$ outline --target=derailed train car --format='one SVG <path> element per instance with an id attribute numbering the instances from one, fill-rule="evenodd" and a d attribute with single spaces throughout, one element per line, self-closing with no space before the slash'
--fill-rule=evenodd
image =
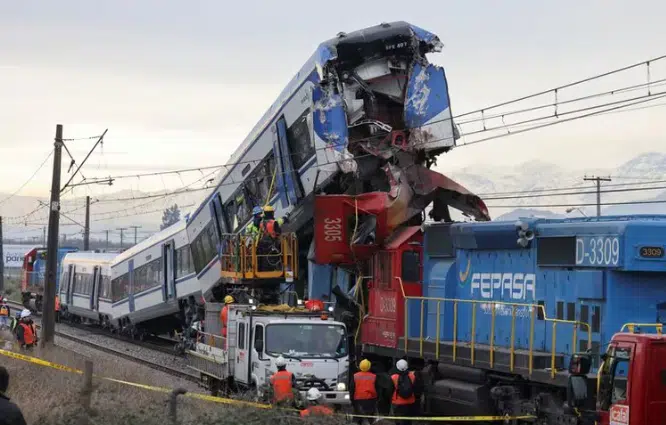
<path id="1" fill-rule="evenodd" d="M 357 306 L 368 306 L 356 315 L 360 322 L 359 351 L 381 369 L 390 369 L 396 358 L 406 357 L 412 367 L 420 371 L 427 384 L 424 408 L 429 414 L 476 415 L 533 415 L 545 424 L 582 423 L 581 412 L 592 413 L 606 425 L 609 417 L 635 418 L 629 423 L 644 424 L 663 418 L 666 395 L 659 373 L 665 366 L 666 339 L 661 334 L 666 303 L 664 239 L 666 235 L 666 216 L 631 216 L 559 220 L 525 219 L 518 222 L 468 223 L 443 223 L 401 228 L 382 246 L 377 248 L 367 266 L 369 278 Z M 578 366 L 566 370 L 572 359 L 580 366 L 580 352 L 590 357 L 589 374 Z M 572 393 L 586 388 L 580 406 L 564 404 L 571 401 Z M 571 385 L 574 377 L 583 385 Z"/>
<path id="2" fill-rule="evenodd" d="M 358 194 L 374 191 L 384 192 L 383 206 L 396 225 L 406 222 L 421 223 L 423 207 L 434 202 L 433 217 L 448 219 L 447 205 L 451 205 L 480 220 L 488 220 L 487 209 L 480 199 L 442 175 L 429 169 L 438 155 L 454 147 L 457 136 L 452 117 L 445 70 L 428 62 L 425 54 L 441 50 L 442 44 L 434 34 L 405 22 L 383 24 L 350 33 L 341 33 L 334 39 L 321 43 L 232 156 L 215 190 L 189 219 L 187 228 L 196 272 L 206 297 L 219 299 L 220 268 L 230 273 L 222 258 L 232 245 L 228 243 L 229 234 L 237 232 L 249 223 L 253 206 L 273 205 L 277 217 L 289 214 L 289 222 L 284 230 L 298 234 L 298 245 L 286 242 L 285 249 L 304 260 L 314 248 L 313 228 L 314 194 L 320 192 L 332 194 Z M 318 281 L 312 262 L 300 261 L 302 270 L 291 270 L 298 281 Z M 370 235 L 373 224 L 361 213 L 360 238 Z"/>
<path id="3" fill-rule="evenodd" d="M 65 255 L 59 293 L 61 301 L 61 316 L 65 319 L 82 320 L 136 336 L 148 334 L 162 334 L 181 329 L 184 325 L 184 313 L 189 300 L 200 301 L 201 291 L 194 272 L 184 220 L 159 232 L 120 254 L 90 253 L 76 253 Z"/>

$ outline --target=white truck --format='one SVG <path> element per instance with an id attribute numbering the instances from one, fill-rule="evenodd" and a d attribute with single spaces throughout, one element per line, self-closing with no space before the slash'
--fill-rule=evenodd
<path id="1" fill-rule="evenodd" d="M 316 386 L 323 394 L 322 402 L 340 407 L 351 404 L 346 384 L 349 377 L 349 352 L 347 332 L 345 325 L 330 318 L 328 311 L 312 313 L 302 308 L 293 308 L 286 305 L 276 306 L 259 306 L 252 304 L 230 304 L 228 313 L 227 338 L 222 337 L 220 315 L 222 304 L 206 303 L 206 319 L 204 323 L 204 332 L 199 332 L 195 348 L 187 351 L 188 366 L 200 374 L 203 385 L 215 396 L 220 390 L 241 389 L 256 391 L 258 398 L 264 400 L 270 385 L 270 378 L 278 370 L 275 364 L 277 357 L 282 356 L 287 360 L 287 370 L 295 374 L 296 388 L 304 401 L 307 390 Z"/>

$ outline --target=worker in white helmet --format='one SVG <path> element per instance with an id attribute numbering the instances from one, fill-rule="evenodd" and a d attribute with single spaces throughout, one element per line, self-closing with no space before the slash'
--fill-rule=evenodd
<path id="1" fill-rule="evenodd" d="M 25 309 L 21 312 L 19 324 L 17 327 L 17 339 L 21 348 L 29 350 L 32 349 L 38 340 L 36 329 L 31 317 L 31 313 L 29 309 Z"/>
<path id="2" fill-rule="evenodd" d="M 287 362 L 283 356 L 279 356 L 276 360 L 277 371 L 272 375 L 270 379 L 273 391 L 273 401 L 279 405 L 291 404 L 294 400 L 294 395 L 293 390 L 296 385 L 295 377 L 292 373 L 286 370 Z"/>
<path id="3" fill-rule="evenodd" d="M 334 411 L 330 407 L 320 404 L 322 396 L 319 390 L 313 387 L 308 390 L 306 397 L 308 401 L 309 406 L 299 412 L 301 417 L 314 416 L 320 416 L 333 415 Z"/>
<path id="4" fill-rule="evenodd" d="M 2 302 L 0 304 L 0 329 L 7 328 L 9 327 L 10 323 L 10 319 L 11 311 L 9 305 L 8 307 L 8 302 L 7 298 L 2 298 Z"/>
<path id="5" fill-rule="evenodd" d="M 408 364 L 406 360 L 402 359 L 396 362 L 397 373 L 394 373 L 391 377 L 393 385 L 392 407 L 394 416 L 407 417 L 413 417 L 418 415 L 418 401 L 422 393 L 421 382 L 417 378 L 415 372 L 408 370 Z M 411 420 L 395 420 L 396 425 L 411 425 Z"/>

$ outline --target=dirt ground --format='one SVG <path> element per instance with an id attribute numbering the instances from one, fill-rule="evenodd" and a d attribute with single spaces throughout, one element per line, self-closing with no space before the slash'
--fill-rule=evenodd
<path id="1" fill-rule="evenodd" d="M 0 364 L 6 367 L 10 374 L 10 383 L 7 395 L 21 408 L 28 424 L 62 425 L 77 424 L 161 425 L 170 424 L 168 399 L 170 394 L 142 389 L 97 378 L 93 379 L 93 390 L 91 396 L 91 410 L 82 408 L 83 380 L 81 375 L 55 369 L 0 355 Z M 200 392 L 190 383 L 184 383 L 176 378 L 130 362 L 96 353 L 86 355 L 57 346 L 45 351 L 37 350 L 30 355 L 59 364 L 82 370 L 86 359 L 94 360 L 94 374 L 137 383 L 168 388 L 183 387 L 189 391 Z M 219 424 L 241 424 L 246 425 L 270 423 L 274 425 L 282 425 L 303 423 L 295 411 L 265 410 L 250 407 L 217 403 L 180 396 L 178 400 L 178 423 L 198 425 Z M 349 423 L 343 417 L 315 418 L 317 424 L 338 424 Z"/>

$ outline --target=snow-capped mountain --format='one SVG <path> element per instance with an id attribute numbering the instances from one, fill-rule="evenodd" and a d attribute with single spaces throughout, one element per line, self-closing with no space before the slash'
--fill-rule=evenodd
<path id="1" fill-rule="evenodd" d="M 450 170 L 438 169 L 483 198 L 490 210 L 493 219 L 512 219 L 522 216 L 560 217 L 581 215 L 580 211 L 591 216 L 596 214 L 596 182 L 582 180 L 586 176 L 610 177 L 613 181 L 601 183 L 602 215 L 621 214 L 666 214 L 666 154 L 652 152 L 638 155 L 615 168 L 570 169 L 543 161 L 533 161 L 522 163 L 512 167 L 501 167 L 489 165 L 480 165 Z M 643 204 L 617 204 L 636 201 L 665 201 Z M 567 209 L 573 209 L 569 214 Z"/>

